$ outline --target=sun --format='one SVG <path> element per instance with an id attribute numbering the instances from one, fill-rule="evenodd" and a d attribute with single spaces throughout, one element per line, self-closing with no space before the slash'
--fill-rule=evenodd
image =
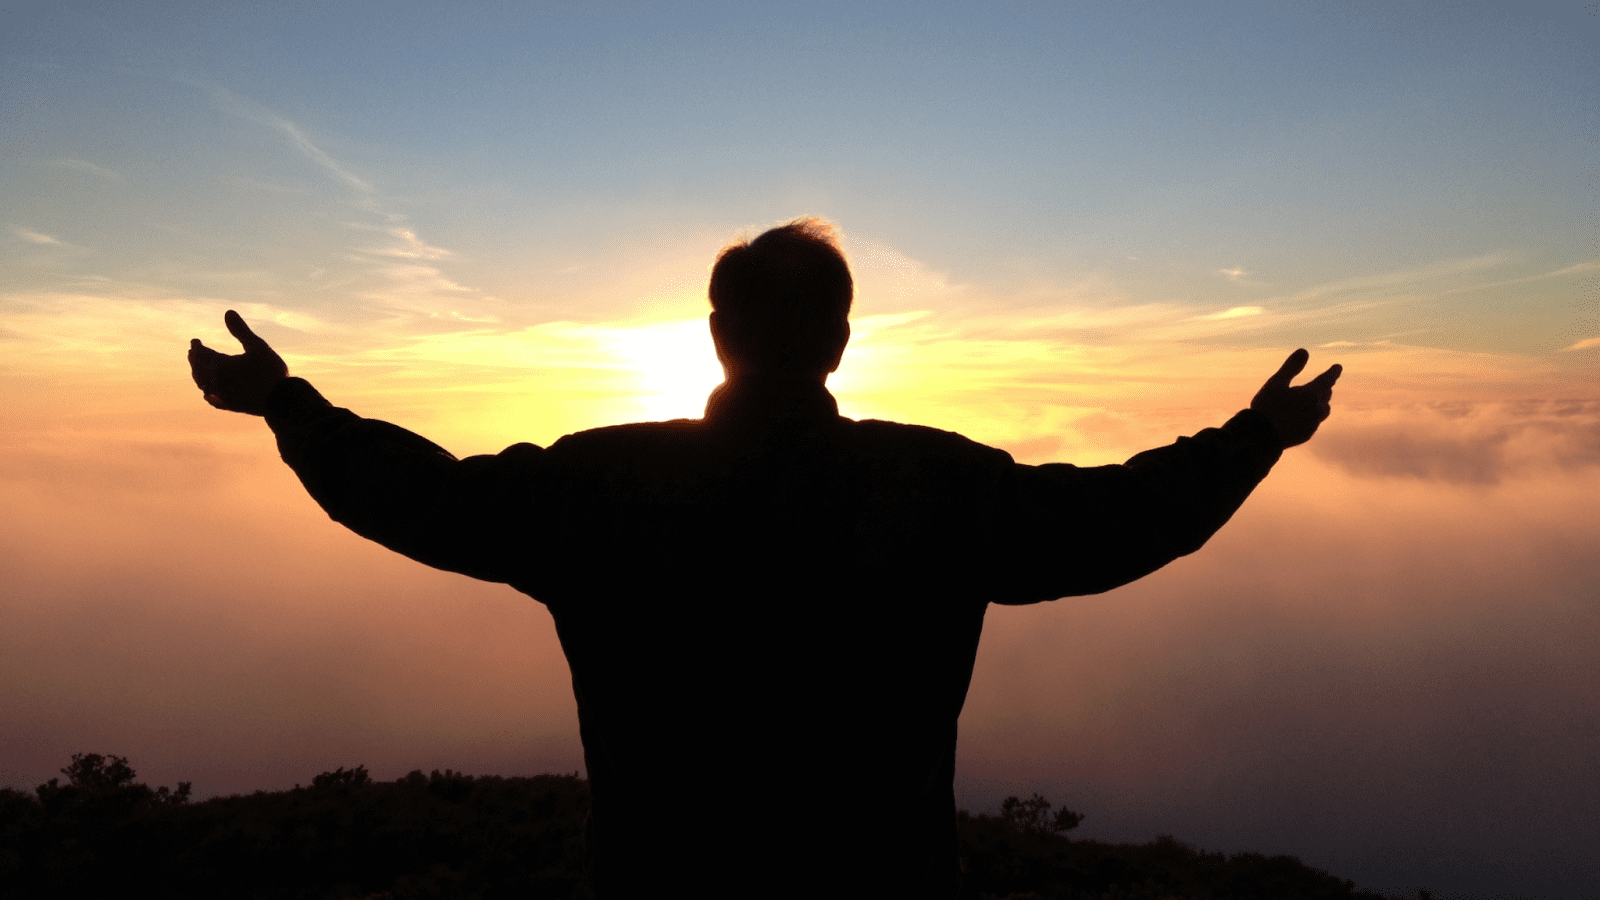
<path id="1" fill-rule="evenodd" d="M 705 318 L 664 321 L 609 329 L 602 341 L 602 349 L 617 365 L 638 377 L 637 393 L 632 402 L 635 414 L 646 420 L 702 417 L 707 396 L 724 379 Z"/>

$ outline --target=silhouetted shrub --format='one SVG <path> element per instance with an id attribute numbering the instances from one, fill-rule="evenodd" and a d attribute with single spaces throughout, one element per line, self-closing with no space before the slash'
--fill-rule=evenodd
<path id="1" fill-rule="evenodd" d="M 8 898 L 116 896 L 163 898 L 392 898 L 582 897 L 582 829 L 588 806 L 587 782 L 573 774 L 514 778 L 414 772 L 392 783 L 373 782 L 364 766 L 322 773 L 306 787 L 187 803 L 189 784 L 174 792 L 138 784 L 125 758 L 75 755 L 66 786 L 53 779 L 30 795 L 15 791 L 0 792 L 0 895 Z"/>
<path id="2" fill-rule="evenodd" d="M 1380 895 L 1356 889 L 1353 883 L 1312 868 L 1289 856 L 1267 857 L 1252 853 L 1229 855 L 1199 851 L 1167 835 L 1142 846 L 1067 839 L 1062 833 L 1080 824 L 1082 815 L 1063 808 L 1051 817 L 1049 801 L 1037 794 L 1028 800 L 1007 797 L 998 816 L 957 813 L 963 875 L 962 900 L 1255 900 L 1385 900 Z"/>
<path id="3" fill-rule="evenodd" d="M 414 771 L 392 782 L 374 782 L 364 766 L 321 773 L 306 787 L 187 803 L 189 784 L 153 790 L 137 781 L 125 758 L 80 753 L 63 772 L 69 783 L 53 778 L 32 794 L 0 788 L 0 896 L 17 899 L 131 896 L 172 899 L 229 897 L 244 900 L 429 900 L 433 898 L 579 900 L 589 897 L 583 878 L 583 839 L 589 785 L 576 774 L 511 778 Z M 1007 798 L 998 815 L 957 813 L 963 872 L 962 898 L 974 900 L 1308 900 L 1384 899 L 1285 855 L 1203 853 L 1166 835 L 1144 846 L 1068 840 L 1064 835 L 1083 819 L 1036 794 L 1030 799 Z M 695 860 L 678 877 L 692 881 Z M 847 873 L 846 863 L 820 861 Z"/>

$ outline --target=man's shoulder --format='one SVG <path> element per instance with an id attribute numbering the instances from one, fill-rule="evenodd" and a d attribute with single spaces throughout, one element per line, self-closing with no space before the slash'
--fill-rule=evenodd
<path id="1" fill-rule="evenodd" d="M 682 418 L 669 420 L 625 423 L 597 427 L 569 434 L 560 440 L 592 440 L 625 439 L 631 435 L 685 433 L 702 429 L 705 424 L 704 419 L 693 419 Z"/>
<path id="2" fill-rule="evenodd" d="M 1005 452 L 973 440 L 959 433 L 922 425 L 874 419 L 844 420 L 850 427 L 864 438 L 871 439 L 964 448 L 992 453 Z"/>
<path id="3" fill-rule="evenodd" d="M 551 451 L 566 450 L 594 451 L 609 448 L 625 448 L 654 443 L 691 438 L 704 430 L 704 421 L 697 419 L 676 419 L 663 421 L 629 423 L 603 426 L 572 433 L 559 438 L 551 447 Z"/>
<path id="4" fill-rule="evenodd" d="M 1006 451 L 983 444 L 958 433 L 921 425 L 871 419 L 856 421 L 846 420 L 855 441 L 890 452 L 949 457 L 1008 464 L 1012 459 Z"/>
<path id="5" fill-rule="evenodd" d="M 990 464 L 1008 464 L 1013 461 L 1005 451 L 980 443 L 958 433 L 922 425 L 872 419 L 856 420 L 840 417 L 820 431 L 806 430 L 805 442 L 820 438 L 826 443 L 831 442 L 824 436 L 831 433 L 853 452 L 873 456 L 935 458 Z M 558 457 L 569 455 L 591 459 L 613 456 L 632 456 L 642 451 L 670 452 L 674 449 L 690 452 L 717 443 L 718 431 L 702 419 L 677 419 L 665 421 L 629 423 L 593 428 L 564 436 L 551 446 L 550 451 Z"/>

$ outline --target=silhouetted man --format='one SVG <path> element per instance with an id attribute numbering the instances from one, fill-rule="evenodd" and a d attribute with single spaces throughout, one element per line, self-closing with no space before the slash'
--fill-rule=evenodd
<path id="1" fill-rule="evenodd" d="M 591 877 L 600 897 L 951 897 L 958 885 L 952 790 L 957 728 L 988 603 L 1029 603 L 1112 590 L 1199 548 L 1236 510 L 1286 448 L 1307 441 L 1326 416 L 1338 365 L 1299 388 L 1289 384 L 1308 359 L 1299 349 L 1229 423 L 1111 466 L 1019 465 L 1004 452 L 934 428 L 842 418 L 824 384 L 846 348 L 853 281 L 827 225 L 802 219 L 723 250 L 710 278 L 711 330 L 727 378 L 708 400 L 705 418 L 602 428 L 460 460 L 419 435 L 330 405 L 231 311 L 225 322 L 246 353 L 227 357 L 192 341 L 193 377 L 213 406 L 267 417 L 284 459 L 330 516 L 358 533 L 428 565 L 510 585 L 548 605 L 570 665 L 593 801 L 590 823 Z"/>

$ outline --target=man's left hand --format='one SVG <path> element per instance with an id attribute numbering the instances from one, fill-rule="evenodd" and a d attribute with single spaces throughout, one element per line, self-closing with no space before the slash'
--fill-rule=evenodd
<path id="1" fill-rule="evenodd" d="M 1285 448 L 1299 445 L 1309 440 L 1329 414 L 1332 388 L 1342 372 L 1342 366 L 1336 364 L 1303 385 L 1291 386 L 1292 379 L 1305 369 L 1310 356 L 1305 349 L 1298 349 L 1291 354 L 1280 369 L 1265 383 L 1252 400 L 1251 408 L 1263 414 L 1271 421 Z"/>

